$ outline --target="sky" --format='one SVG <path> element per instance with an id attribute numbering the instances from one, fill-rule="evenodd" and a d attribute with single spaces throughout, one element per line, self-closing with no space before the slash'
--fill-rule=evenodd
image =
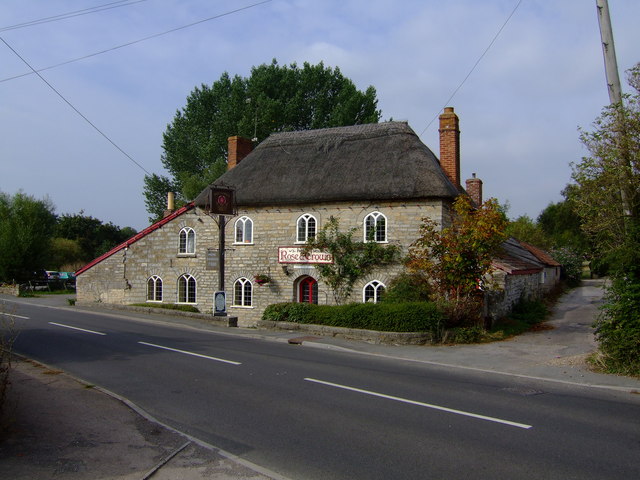
<path id="1" fill-rule="evenodd" d="M 375 86 L 383 120 L 404 120 L 438 156 L 438 116 L 445 106 L 453 106 L 460 119 L 462 179 L 470 178 L 473 172 L 484 181 L 484 198 L 493 197 L 509 205 L 508 215 L 513 219 L 526 214 L 534 220 L 549 203 L 562 201 L 561 191 L 571 181 L 571 164 L 588 154 L 579 141 L 579 128 L 589 130 L 604 106 L 609 103 L 595 0 L 273 0 L 258 4 L 260 0 L 4 0 L 0 1 L 0 157 L 0 192 L 11 194 L 22 191 L 39 199 L 48 198 L 59 215 L 82 213 L 122 227 L 145 228 L 149 223 L 143 197 L 144 173 L 166 174 L 161 163 L 163 133 L 194 87 L 215 82 L 223 72 L 248 77 L 252 66 L 277 60 L 280 65 L 305 62 L 339 68 L 361 90 Z M 610 0 L 609 5 L 623 91 L 628 91 L 624 72 L 640 61 L 639 0 Z M 101 11 L 88 10 L 72 17 L 9 28 L 46 18 L 105 5 Z M 91 54 L 88 58 L 32 74 L 24 61 L 37 70 Z"/>

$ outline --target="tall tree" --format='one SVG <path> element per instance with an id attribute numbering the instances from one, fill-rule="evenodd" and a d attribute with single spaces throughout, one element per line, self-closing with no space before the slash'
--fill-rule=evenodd
<path id="1" fill-rule="evenodd" d="M 629 83 L 636 92 L 632 95 L 625 95 L 623 102 L 606 107 L 594 123 L 592 131 L 581 131 L 581 139 L 590 154 L 573 166 L 572 176 L 577 186 L 571 190 L 570 197 L 581 220 L 584 231 L 589 235 L 598 251 L 603 254 L 618 258 L 618 263 L 622 269 L 630 263 L 628 257 L 638 251 L 638 235 L 640 231 L 640 62 L 628 72 Z"/>
<path id="2" fill-rule="evenodd" d="M 65 263 L 87 262 L 99 256 L 134 235 L 136 231 L 129 227 L 120 228 L 110 222 L 104 223 L 98 219 L 84 215 L 81 210 L 79 214 L 64 214 L 59 217 L 51 236 L 55 238 L 54 247 L 61 247 L 55 253 L 57 258 L 64 258 Z M 79 248 L 75 249 L 71 248 L 69 243 L 60 241 L 62 239 L 71 240 L 75 242 Z M 78 254 L 77 258 L 71 258 L 72 251 Z"/>
<path id="3" fill-rule="evenodd" d="M 571 200 L 571 191 L 575 188 L 575 185 L 568 185 L 563 191 L 564 200 L 556 203 L 550 203 L 540 214 L 537 219 L 537 224 L 549 239 L 554 248 L 568 248 L 577 253 L 583 255 L 588 254 L 590 250 L 590 245 L 587 237 L 582 230 L 579 216 L 575 214 L 574 206 Z"/>
<path id="4" fill-rule="evenodd" d="M 546 250 L 550 249 L 552 245 L 550 239 L 542 229 L 539 224 L 535 222 L 527 215 L 523 215 L 509 222 L 506 229 L 507 236 L 513 237 Z"/>
<path id="5" fill-rule="evenodd" d="M 12 196 L 0 192 L 0 281 L 21 281 L 30 279 L 35 271 L 48 268 L 47 263 L 50 259 L 50 237 L 57 218 L 54 213 L 54 207 L 48 199 L 38 200 L 21 192 L 16 193 Z"/>
<path id="6" fill-rule="evenodd" d="M 640 62 L 628 72 L 629 85 L 636 91 L 631 95 L 625 95 L 622 102 L 606 107 L 596 120 L 592 131 L 583 131 L 580 138 L 589 151 L 589 155 L 573 166 L 573 178 L 578 186 L 572 191 L 571 198 L 582 221 L 583 228 L 590 236 L 599 252 L 607 256 L 612 268 L 612 280 L 602 312 L 595 325 L 601 364 L 611 372 L 640 375 Z"/>
<path id="7" fill-rule="evenodd" d="M 178 195 L 177 202 L 190 200 L 226 170 L 227 138 L 237 134 L 260 142 L 273 132 L 300 130 L 378 122 L 382 113 L 377 108 L 376 90 L 371 86 L 363 92 L 357 89 L 351 80 L 343 76 L 339 68 L 325 67 L 322 62 L 314 66 L 305 62 L 301 68 L 295 64 L 280 66 L 275 59 L 271 63 L 253 67 L 248 78 L 224 74 L 210 86 L 204 84 L 194 89 L 187 98 L 187 104 L 178 111 L 164 133 L 162 162 L 169 176 L 151 175 L 145 177 L 145 201 L 151 222 L 161 217 L 165 206 L 166 193 L 174 190 Z"/>

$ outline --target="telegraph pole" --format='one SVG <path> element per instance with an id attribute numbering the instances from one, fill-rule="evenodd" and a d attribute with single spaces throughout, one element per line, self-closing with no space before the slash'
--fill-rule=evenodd
<path id="1" fill-rule="evenodd" d="M 596 0 L 600 32 L 603 52 L 605 65 L 605 72 L 610 102 L 612 104 L 620 103 L 622 101 L 621 90 L 621 85 L 619 76 L 613 36 L 610 16 L 608 4 L 608 0 Z"/>
<path id="2" fill-rule="evenodd" d="M 608 0 L 596 0 L 597 9 L 605 67 L 605 73 L 609 97 L 611 105 L 619 105 L 618 115 L 619 129 L 619 134 L 624 134 L 625 126 L 622 110 L 622 96 L 612 29 L 608 4 Z M 630 167 L 630 163 L 628 157 L 628 152 L 621 148 L 620 157 L 618 160 L 620 169 L 619 175 L 620 185 L 620 195 L 626 230 L 626 219 L 631 216 L 631 207 L 625 189 L 627 175 L 626 173 Z"/>

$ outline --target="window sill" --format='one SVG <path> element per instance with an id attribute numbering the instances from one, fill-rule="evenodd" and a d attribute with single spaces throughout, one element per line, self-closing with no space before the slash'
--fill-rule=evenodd
<path id="1" fill-rule="evenodd" d="M 178 253 L 177 256 L 179 258 L 196 258 L 197 256 L 197 254 L 193 253 Z"/>
<path id="2" fill-rule="evenodd" d="M 253 246 L 254 244 L 254 242 L 234 242 L 233 245 L 236 246 Z"/>
<path id="3" fill-rule="evenodd" d="M 232 308 L 247 309 L 253 309 L 256 307 L 252 306 L 248 306 L 236 305 L 231 305 Z"/>

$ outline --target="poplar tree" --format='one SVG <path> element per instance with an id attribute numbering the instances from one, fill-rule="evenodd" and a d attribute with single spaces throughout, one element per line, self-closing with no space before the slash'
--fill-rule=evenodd
<path id="1" fill-rule="evenodd" d="M 161 162 L 169 175 L 145 175 L 144 197 L 151 221 L 161 218 L 165 206 L 166 192 L 172 191 L 178 194 L 178 203 L 191 200 L 226 170 L 227 138 L 236 135 L 252 139 L 258 143 L 274 132 L 303 130 L 379 122 L 381 114 L 377 107 L 376 91 L 371 85 L 364 91 L 358 90 L 350 79 L 343 76 L 339 68 L 325 67 L 322 62 L 314 66 L 305 62 L 301 68 L 295 64 L 280 66 L 274 58 L 273 63 L 252 67 L 250 77 L 232 76 L 225 72 L 211 85 L 202 84 L 189 94 L 185 106 L 178 110 L 163 135 Z"/>

